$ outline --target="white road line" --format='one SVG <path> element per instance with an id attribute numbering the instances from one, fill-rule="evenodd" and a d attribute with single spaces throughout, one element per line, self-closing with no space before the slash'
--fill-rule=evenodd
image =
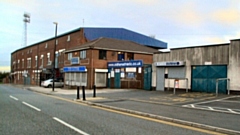
<path id="1" fill-rule="evenodd" d="M 233 98 L 240 97 L 240 96 L 232 96 L 230 97 L 226 97 L 221 99 L 213 100 L 202 102 L 195 103 L 195 105 L 200 104 L 204 104 L 208 103 L 221 101 L 227 99 Z"/>
<path id="2" fill-rule="evenodd" d="M 17 101 L 18 99 L 17 98 L 10 95 L 9 97 Z"/>
<path id="3" fill-rule="evenodd" d="M 191 106 L 192 108 L 196 108 L 195 107 L 192 103 Z"/>
<path id="4" fill-rule="evenodd" d="M 90 135 L 86 133 L 85 132 L 80 130 L 81 129 L 78 129 L 75 127 L 59 119 L 55 117 L 53 117 L 53 119 L 68 127 L 83 135 Z"/>
<path id="5" fill-rule="evenodd" d="M 40 109 L 29 104 L 25 102 L 21 102 L 24 104 L 38 111 L 42 111 Z"/>
<path id="6" fill-rule="evenodd" d="M 207 107 L 211 110 L 215 110 L 211 107 Z"/>
<path id="7" fill-rule="evenodd" d="M 232 110 L 232 109 L 228 109 L 229 111 L 233 113 L 238 113 Z"/>

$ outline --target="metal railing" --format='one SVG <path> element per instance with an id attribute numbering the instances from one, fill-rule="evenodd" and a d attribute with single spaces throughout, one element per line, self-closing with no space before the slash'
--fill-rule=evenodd
<path id="1" fill-rule="evenodd" d="M 186 92 L 188 92 L 188 78 L 166 78 L 169 79 L 168 82 L 168 90 L 170 86 L 169 87 L 170 83 L 169 84 L 170 79 L 174 79 L 174 87 L 173 94 L 176 94 L 176 80 L 186 80 Z"/>
<path id="2" fill-rule="evenodd" d="M 228 78 L 219 78 L 217 79 L 216 80 L 216 96 L 218 96 L 218 81 L 221 80 L 227 80 L 227 86 L 228 96 L 230 93 L 230 88 L 229 90 L 230 86 L 230 79 Z"/>

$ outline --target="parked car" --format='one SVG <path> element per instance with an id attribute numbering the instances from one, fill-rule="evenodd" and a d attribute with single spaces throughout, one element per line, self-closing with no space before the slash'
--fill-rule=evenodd
<path id="1" fill-rule="evenodd" d="M 50 79 L 46 80 L 42 82 L 41 81 L 41 86 L 44 87 L 46 87 L 51 88 L 53 85 L 53 79 Z M 64 83 L 62 81 L 56 80 L 54 82 L 54 87 L 63 87 L 64 85 Z"/>

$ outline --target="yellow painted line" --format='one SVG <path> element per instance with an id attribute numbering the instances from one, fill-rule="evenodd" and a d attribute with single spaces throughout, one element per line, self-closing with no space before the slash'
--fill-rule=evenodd
<path id="1" fill-rule="evenodd" d="M 216 135 L 227 135 L 225 134 L 224 134 L 217 132 L 203 129 L 189 126 L 175 123 L 162 120 L 146 117 L 138 115 L 133 114 L 120 111 L 109 109 L 103 107 L 95 106 L 90 106 L 92 107 L 98 109 L 104 110 L 110 112 L 112 112 L 120 114 L 129 116 L 142 119 L 155 122 L 164 124 L 173 126 L 187 129 L 196 131 L 209 134 Z M 77 104 L 82 104 L 80 105 L 89 106 L 87 104 L 74 101 L 68 99 L 64 99 L 64 98 L 51 95 L 47 95 L 45 96 L 53 97 L 53 98 L 69 102 Z M 45 95 L 44 93 L 43 95 Z"/>
<path id="2" fill-rule="evenodd" d="M 205 133 L 209 134 L 218 135 L 225 135 L 227 134 L 218 133 L 220 132 L 211 131 L 207 130 L 194 127 L 184 125 L 175 123 L 162 120 L 151 118 L 138 115 L 128 113 L 115 110 L 105 108 L 97 106 L 93 106 L 91 107 L 107 111 L 121 114 L 129 116 L 138 118 L 150 121 L 154 121 L 155 122 L 164 124 L 178 127 L 187 129 L 196 131 Z"/>

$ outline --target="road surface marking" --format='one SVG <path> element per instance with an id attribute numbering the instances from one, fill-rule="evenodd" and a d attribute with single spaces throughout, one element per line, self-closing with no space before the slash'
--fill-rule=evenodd
<path id="1" fill-rule="evenodd" d="M 17 98 L 10 95 L 10 99 L 11 98 L 17 101 L 18 99 Z"/>
<path id="2" fill-rule="evenodd" d="M 79 129 L 61 120 L 55 117 L 53 117 L 53 119 L 68 127 L 83 135 L 90 135 L 86 133 L 87 132 L 82 131 Z"/>
<path id="3" fill-rule="evenodd" d="M 228 109 L 229 111 L 233 113 L 238 113 L 232 110 L 232 109 Z"/>
<path id="4" fill-rule="evenodd" d="M 233 98 L 240 97 L 240 96 L 230 96 L 232 97 L 227 97 L 219 99 L 213 100 L 202 102 L 194 103 L 195 105 L 204 104 L 208 103 L 221 101 L 227 99 Z"/>
<path id="5" fill-rule="evenodd" d="M 168 125 L 179 127 L 187 129 L 196 131 L 205 133 L 209 134 L 220 135 L 227 135 L 225 134 L 214 131 L 207 130 L 195 127 L 187 126 L 188 125 L 177 124 L 179 123 L 170 122 L 162 120 L 151 118 L 142 116 L 129 113 L 118 111 L 114 110 L 101 107 L 95 106 L 91 106 L 91 107 L 107 111 L 115 113 L 119 113 L 120 114 L 134 117 L 143 119 L 156 122 Z M 57 99 L 65 101 L 70 102 L 77 104 L 83 105 L 86 106 L 90 106 L 88 105 L 83 103 L 77 102 L 67 99 L 61 97 L 53 96 L 55 95 L 51 95 L 41 94 L 43 95 L 51 97 Z"/>
<path id="6" fill-rule="evenodd" d="M 29 104 L 25 102 L 21 102 L 24 104 L 38 111 L 42 111 L 40 109 Z"/>
<path id="7" fill-rule="evenodd" d="M 192 107 L 194 108 L 195 107 L 192 103 L 191 106 Z"/>
<path id="8" fill-rule="evenodd" d="M 185 125 L 172 122 L 161 120 L 153 118 L 151 118 L 147 117 L 134 114 L 123 112 L 115 110 L 110 109 L 97 106 L 93 106 L 91 107 L 107 111 L 116 113 L 129 116 L 142 119 L 150 121 L 155 121 L 153 122 L 161 123 L 167 125 L 169 125 L 182 128 L 196 131 L 209 134 L 218 135 L 226 135 L 226 134 L 215 131 L 211 131 L 206 129 L 203 129 L 195 127 Z"/>
<path id="9" fill-rule="evenodd" d="M 215 110 L 211 107 L 207 107 L 211 110 Z"/>

